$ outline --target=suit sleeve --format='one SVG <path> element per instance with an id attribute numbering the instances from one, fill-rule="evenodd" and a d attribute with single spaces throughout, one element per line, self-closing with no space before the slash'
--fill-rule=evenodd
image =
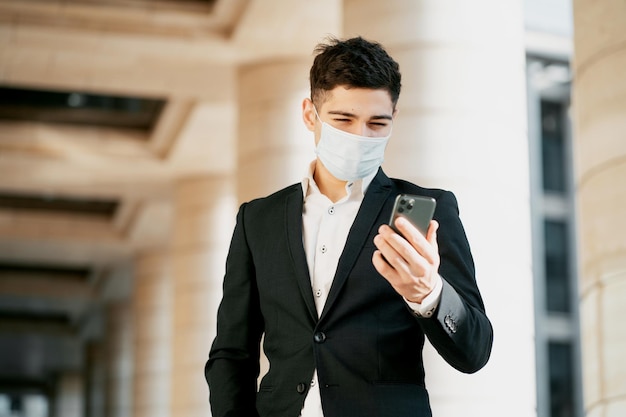
<path id="1" fill-rule="evenodd" d="M 470 373 L 476 372 L 486 364 L 490 356 L 493 340 L 493 331 L 491 323 L 486 315 L 483 301 L 476 282 L 474 263 L 464 229 L 460 220 L 456 197 L 450 192 L 445 191 L 437 200 L 437 209 L 434 217 L 439 223 L 438 242 L 441 261 L 439 271 L 443 281 L 443 287 L 439 305 L 433 317 L 418 319 L 422 328 L 433 346 L 448 363 L 461 372 Z"/>
<path id="2" fill-rule="evenodd" d="M 226 262 L 226 270 L 223 285 L 223 297 L 218 310 L 217 319 L 217 334 L 213 342 L 205 368 L 205 377 L 209 386 L 212 415 L 216 417 L 257 416 L 255 405 L 257 379 L 259 372 L 260 339 L 263 331 L 263 325 L 258 300 L 258 293 L 255 281 L 255 271 L 253 259 L 247 241 L 244 212 L 245 204 L 240 207 L 235 228 Z"/>

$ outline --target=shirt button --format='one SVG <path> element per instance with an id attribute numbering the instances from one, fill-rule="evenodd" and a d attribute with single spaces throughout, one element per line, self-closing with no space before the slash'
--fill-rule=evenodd
<path id="1" fill-rule="evenodd" d="M 334 206 L 331 206 L 328 210 L 328 214 L 332 215 L 335 213 L 335 209 Z"/>
<path id="2" fill-rule="evenodd" d="M 319 298 L 320 297 L 322 296 L 322 291 L 321 289 L 317 289 L 315 292 L 315 296 Z"/>
<path id="3" fill-rule="evenodd" d="M 322 245 L 320 249 L 322 253 L 326 253 L 327 251 L 327 249 L 326 245 Z"/>
<path id="4" fill-rule="evenodd" d="M 310 387 L 315 387 L 315 380 L 312 380 L 310 385 L 312 386 Z"/>

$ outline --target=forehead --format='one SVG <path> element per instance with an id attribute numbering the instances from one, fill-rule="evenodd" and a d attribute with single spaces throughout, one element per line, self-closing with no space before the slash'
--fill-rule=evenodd
<path id="1" fill-rule="evenodd" d="M 359 115 L 393 113 L 393 104 L 389 93 L 383 89 L 347 88 L 344 86 L 337 86 L 325 94 L 325 99 L 320 108 L 321 111 L 342 111 L 354 113 Z"/>

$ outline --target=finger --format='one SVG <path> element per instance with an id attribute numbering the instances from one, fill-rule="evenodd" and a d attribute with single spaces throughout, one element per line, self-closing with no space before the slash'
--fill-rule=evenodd
<path id="1" fill-rule="evenodd" d="M 396 245 L 399 245 L 399 242 L 393 242 L 393 241 L 402 239 L 394 232 L 390 235 L 385 235 L 381 234 L 377 235 L 374 239 L 374 243 L 381 255 L 389 266 L 393 268 L 399 267 L 404 261 L 401 256 L 395 248 Z"/>
<path id="2" fill-rule="evenodd" d="M 414 259 L 413 250 L 417 251 L 418 254 L 432 264 L 436 259 L 438 255 L 438 248 L 431 243 L 420 231 L 407 220 L 403 218 L 398 218 L 397 221 L 398 229 L 403 233 L 404 239 L 395 240 L 390 238 L 389 240 L 394 248 L 401 253 L 404 258 L 411 263 L 419 263 L 419 261 Z M 410 248 L 405 246 L 408 242 Z M 429 226 L 429 231 L 432 229 Z"/>
<path id="3" fill-rule="evenodd" d="M 436 238 L 437 234 L 436 234 L 439 227 L 439 223 L 435 220 L 431 220 L 428 230 L 427 236 L 426 238 L 428 242 L 432 245 L 436 245 L 437 243 Z"/>
<path id="4" fill-rule="evenodd" d="M 428 242 L 422 233 L 412 224 L 406 219 L 400 216 L 396 221 L 396 226 L 401 233 L 404 238 L 413 246 L 417 249 L 421 247 L 425 247 Z"/>
<path id="5" fill-rule="evenodd" d="M 439 226 L 439 222 L 432 220 L 429 227 L 427 236 L 427 240 L 432 248 L 431 257 L 429 257 L 429 261 L 434 262 L 438 256 L 439 252 L 437 238 L 437 233 Z"/>
<path id="6" fill-rule="evenodd" d="M 372 257 L 372 262 L 376 270 L 386 279 L 390 282 L 396 281 L 398 279 L 398 275 L 394 268 L 390 265 L 383 255 L 380 250 L 376 250 Z"/>
<path id="7" fill-rule="evenodd" d="M 409 242 L 426 260 L 431 265 L 436 265 L 439 261 L 439 251 L 437 241 L 437 232 L 439 224 L 436 220 L 431 220 L 426 236 L 425 236 L 416 228 L 407 221 L 403 219 L 408 231 L 407 234 Z"/>
<path id="8" fill-rule="evenodd" d="M 415 248 L 410 245 L 407 240 L 392 231 L 388 234 L 386 233 L 377 235 L 374 240 L 374 243 L 388 263 L 398 274 L 398 278 L 405 280 L 410 280 L 417 276 L 422 276 L 430 269 L 430 265 L 426 259 L 417 252 Z"/>

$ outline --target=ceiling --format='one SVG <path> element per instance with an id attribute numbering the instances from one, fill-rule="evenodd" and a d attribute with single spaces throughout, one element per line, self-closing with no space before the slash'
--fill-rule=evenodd
<path id="1" fill-rule="evenodd" d="M 172 215 L 171 191 L 178 179 L 193 175 L 219 175 L 235 171 L 237 67 L 251 61 L 288 56 L 309 56 L 314 45 L 329 33 L 337 33 L 340 1 L 304 2 L 285 0 L 0 0 L 0 391 L 47 390 L 58 372 L 78 369 L 84 364 L 84 340 L 99 336 L 102 304 L 129 293 L 128 265 L 136 252 L 167 244 Z"/>

